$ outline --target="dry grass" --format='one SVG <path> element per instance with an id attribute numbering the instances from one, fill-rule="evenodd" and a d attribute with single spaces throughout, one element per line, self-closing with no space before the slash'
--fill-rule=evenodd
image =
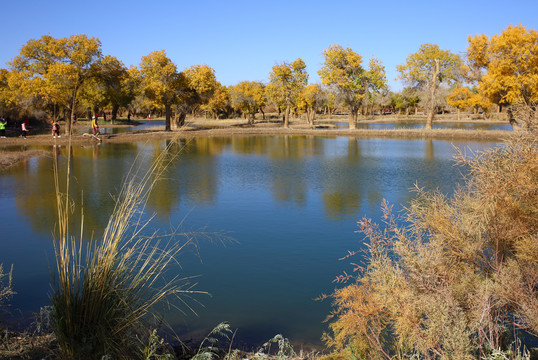
<path id="1" fill-rule="evenodd" d="M 69 194 L 69 165 L 67 172 L 67 188 L 61 192 L 59 188 L 59 176 L 56 165 L 55 178 L 59 219 L 59 234 L 55 240 L 56 268 L 52 297 L 52 325 L 62 357 L 72 359 L 98 358 L 108 355 L 118 358 L 137 358 L 150 333 L 146 326 L 149 319 L 157 316 L 155 309 L 157 305 L 174 299 L 187 306 L 185 298 L 197 292 L 192 290 L 186 279 L 179 278 L 165 279 L 165 275 L 171 266 L 176 265 L 176 255 L 193 240 L 188 236 L 183 242 L 173 237 L 174 243 L 164 243 L 158 235 L 144 236 L 150 220 L 143 220 L 145 204 L 152 188 L 163 172 L 169 159 L 165 150 L 148 171 L 140 175 L 136 171 L 129 174 L 117 198 L 115 208 L 101 238 L 85 242 L 82 237 L 75 239 L 68 228 L 69 220 L 74 208 L 73 200 Z M 82 219 L 80 235 L 84 224 Z"/>
<path id="2" fill-rule="evenodd" d="M 0 334 L 0 358 L 4 360 L 36 359 L 53 359 L 53 350 L 56 348 L 54 334 L 35 335 L 24 333 L 18 333 L 5 331 Z"/>

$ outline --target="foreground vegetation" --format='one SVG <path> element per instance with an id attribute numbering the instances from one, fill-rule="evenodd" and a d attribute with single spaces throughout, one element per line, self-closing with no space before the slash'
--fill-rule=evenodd
<path id="1" fill-rule="evenodd" d="M 538 332 L 538 198 L 538 151 L 535 133 L 516 136 L 501 148 L 481 153 L 471 159 L 460 158 L 459 163 L 470 171 L 465 185 L 450 198 L 437 192 L 427 192 L 417 189 L 417 198 L 408 206 L 404 219 L 397 219 L 385 203 L 385 228 L 380 228 L 366 218 L 358 223 L 369 242 L 363 262 L 357 265 L 358 277 L 344 276 L 338 280 L 352 282 L 332 294 L 334 309 L 330 326 L 332 333 L 324 336 L 332 352 L 327 358 L 403 359 L 408 358 L 453 359 L 530 359 Z M 35 336 L 47 326 L 34 326 L 26 338 L 3 331 L 0 352 L 5 358 L 100 358 L 106 355 L 115 358 L 241 358 L 247 355 L 233 349 L 233 337 L 229 325 L 221 324 L 199 345 L 187 352 L 180 346 L 172 346 L 159 337 L 155 329 L 159 326 L 156 304 L 177 295 L 188 295 L 191 290 L 181 283 L 158 280 L 180 249 L 173 248 L 163 252 L 155 237 L 139 238 L 139 230 L 147 226 L 138 215 L 152 184 L 158 177 L 167 158 L 163 156 L 149 173 L 126 183 L 103 238 L 83 245 L 68 236 L 67 221 L 61 221 L 57 243 L 57 270 L 49 324 L 54 336 Z M 297 355 L 287 340 L 278 336 L 271 340 L 279 349 L 273 354 L 282 359 L 322 357 L 318 354 Z M 59 218 L 65 220 L 74 199 L 58 191 Z M 1 301 L 12 295 L 9 281 L 0 284 Z M 268 349 L 264 348 L 249 357 L 268 358 Z M 46 316 L 40 316 L 37 324 L 47 323 Z"/>
<path id="2" fill-rule="evenodd" d="M 127 175 L 125 182 L 116 198 L 116 203 L 102 237 L 88 241 L 73 238 L 70 219 L 76 199 L 69 191 L 70 175 L 68 159 L 65 189 L 61 189 L 58 166 L 55 159 L 55 178 L 59 224 L 57 237 L 54 242 L 55 248 L 56 268 L 53 274 L 53 291 L 51 297 L 51 327 L 57 343 L 59 356 L 68 359 L 97 359 L 106 356 L 117 358 L 140 358 L 151 341 L 157 341 L 150 324 L 162 322 L 156 308 L 164 303 L 178 306 L 178 302 L 188 307 L 187 297 L 200 292 L 192 289 L 187 280 L 178 276 L 167 280 L 166 275 L 171 266 L 177 265 L 176 255 L 195 240 L 188 234 L 168 234 L 165 238 L 173 238 L 174 242 L 162 242 L 163 237 L 154 233 L 148 236 L 143 234 L 150 220 L 144 220 L 144 208 L 151 191 L 172 158 L 166 148 L 146 171 L 141 174 L 137 171 Z M 185 237 L 185 241 L 180 241 L 179 237 Z M 80 235 L 84 225 L 80 225 Z"/>
<path id="3" fill-rule="evenodd" d="M 529 348 L 536 344 L 538 333 L 538 149 L 535 135 L 513 138 L 502 148 L 478 154 L 474 159 L 459 158 L 460 165 L 468 167 L 470 171 L 466 184 L 450 198 L 437 192 L 426 192 L 417 187 L 417 196 L 408 207 L 404 219 L 407 225 L 402 226 L 387 203 L 383 205 L 385 223 L 382 228 L 365 218 L 359 222 L 360 230 L 369 242 L 363 263 L 355 266 L 359 274 L 353 283 L 333 293 L 335 309 L 331 326 L 332 334 L 326 336 L 327 344 L 334 348 L 340 358 L 397 359 L 412 358 L 461 359 L 490 358 L 530 358 Z M 338 281 L 351 281 L 353 276 L 339 276 Z"/>

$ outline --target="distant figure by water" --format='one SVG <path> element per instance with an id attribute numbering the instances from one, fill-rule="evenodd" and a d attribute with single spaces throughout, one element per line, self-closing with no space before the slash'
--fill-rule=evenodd
<path id="1" fill-rule="evenodd" d="M 27 137 L 27 133 L 29 125 L 29 120 L 30 119 L 26 118 L 25 119 L 21 124 L 21 138 L 22 136 L 25 140 Z"/>
<path id="2" fill-rule="evenodd" d="M 0 134 L 1 138 L 6 138 L 5 134 L 6 134 L 5 130 L 6 128 L 7 122 L 5 118 L 3 117 L 1 117 L 0 120 Z"/>
<path id="3" fill-rule="evenodd" d="M 92 116 L 92 125 L 93 135 L 95 136 L 100 134 L 99 128 L 96 116 Z"/>
<path id="4" fill-rule="evenodd" d="M 60 126 L 58 121 L 56 120 L 57 121 L 53 121 L 52 130 L 52 134 L 54 138 L 58 137 L 59 138 L 61 137 L 60 132 Z"/>

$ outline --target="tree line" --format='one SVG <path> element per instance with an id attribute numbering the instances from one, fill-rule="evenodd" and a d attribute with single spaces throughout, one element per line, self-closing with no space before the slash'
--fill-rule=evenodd
<path id="1" fill-rule="evenodd" d="M 214 118 L 245 117 L 251 125 L 259 112 L 265 120 L 265 109 L 270 105 L 283 115 L 283 126 L 288 128 L 290 116 L 304 114 L 308 123 L 313 127 L 316 114 L 324 113 L 331 115 L 339 108 L 349 113 L 349 129 L 355 129 L 359 114 L 367 115 L 388 110 L 409 113 L 420 106 L 427 115 L 426 128 L 431 129 L 435 115 L 445 103 L 457 109 L 459 117 L 460 110 L 471 109 L 487 116 L 494 108 L 506 110 L 508 119 L 515 127 L 532 128 L 536 122 L 536 102 L 538 98 L 538 32 L 520 25 L 509 26 L 500 34 L 491 36 L 481 35 L 469 36 L 467 52 L 464 56 L 441 49 L 437 44 L 424 44 L 402 64 L 397 66 L 399 77 L 406 86 L 399 92 L 389 91 L 383 62 L 373 56 L 366 65 L 361 55 L 350 48 L 332 44 L 323 51 L 324 63 L 318 72 L 322 84 L 310 84 L 305 62 L 299 58 L 291 62 L 282 62 L 272 67 L 266 83 L 255 81 L 242 81 L 235 85 L 225 86 L 217 81 L 215 70 L 206 64 L 195 65 L 180 71 L 163 49 L 142 57 L 139 66 L 126 67 L 120 59 L 110 55 L 102 55 L 100 39 L 83 35 L 73 35 L 67 38 L 55 38 L 49 35 L 29 40 L 12 60 L 7 69 L 0 69 L 0 113 L 17 118 L 29 116 L 46 121 L 96 114 L 106 109 L 111 113 L 112 121 L 116 120 L 119 111 L 131 113 L 148 113 L 158 111 L 164 113 L 166 121 L 165 130 L 182 127 L 188 114 L 209 114 Z M 66 121 L 66 132 L 70 131 L 71 121 Z"/>

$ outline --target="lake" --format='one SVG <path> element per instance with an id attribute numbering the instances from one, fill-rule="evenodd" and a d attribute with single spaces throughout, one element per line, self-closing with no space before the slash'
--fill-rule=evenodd
<path id="1" fill-rule="evenodd" d="M 452 158 L 457 148 L 472 152 L 496 146 L 495 142 L 482 142 L 430 140 L 360 139 L 344 137 L 282 136 L 238 136 L 237 137 L 182 139 L 171 148 L 179 156 L 172 162 L 164 179 L 158 183 L 148 202 L 147 213 L 155 214 L 150 231 L 170 232 L 179 225 L 180 231 L 217 232 L 234 240 L 200 239 L 198 250 L 191 249 L 181 254 L 182 276 L 196 276 L 197 289 L 210 292 L 212 296 L 197 296 L 189 303 L 197 313 L 172 311 L 166 313 L 167 320 L 183 339 L 200 338 L 221 321 L 229 321 L 232 328 L 237 329 L 236 345 L 256 346 L 279 333 L 297 343 L 319 345 L 321 336 L 328 326 L 323 321 L 330 311 L 330 303 L 315 301 L 321 294 L 330 293 L 337 285 L 331 281 L 344 271 L 351 272 L 353 267 L 345 261 L 339 261 L 348 251 L 360 249 L 363 241 L 356 224 L 364 215 L 379 222 L 381 201 L 385 198 L 399 211 L 414 196 L 410 189 L 416 185 L 450 194 L 461 181 L 466 168 L 454 166 Z M 14 264 L 14 286 L 17 293 L 11 302 L 12 319 L 22 323 L 47 303 L 50 290 L 50 267 L 54 266 L 52 239 L 56 221 L 52 156 L 31 159 L 0 174 L 0 218 L 2 222 L 0 262 L 6 267 Z M 142 143 L 77 146 L 72 149 L 72 188 L 79 201 L 83 196 L 86 237 L 97 236 L 101 233 L 114 204 L 113 197 L 135 160 L 143 169 L 166 147 L 167 140 Z M 65 169 L 67 148 L 55 147 L 53 153 Z"/>

